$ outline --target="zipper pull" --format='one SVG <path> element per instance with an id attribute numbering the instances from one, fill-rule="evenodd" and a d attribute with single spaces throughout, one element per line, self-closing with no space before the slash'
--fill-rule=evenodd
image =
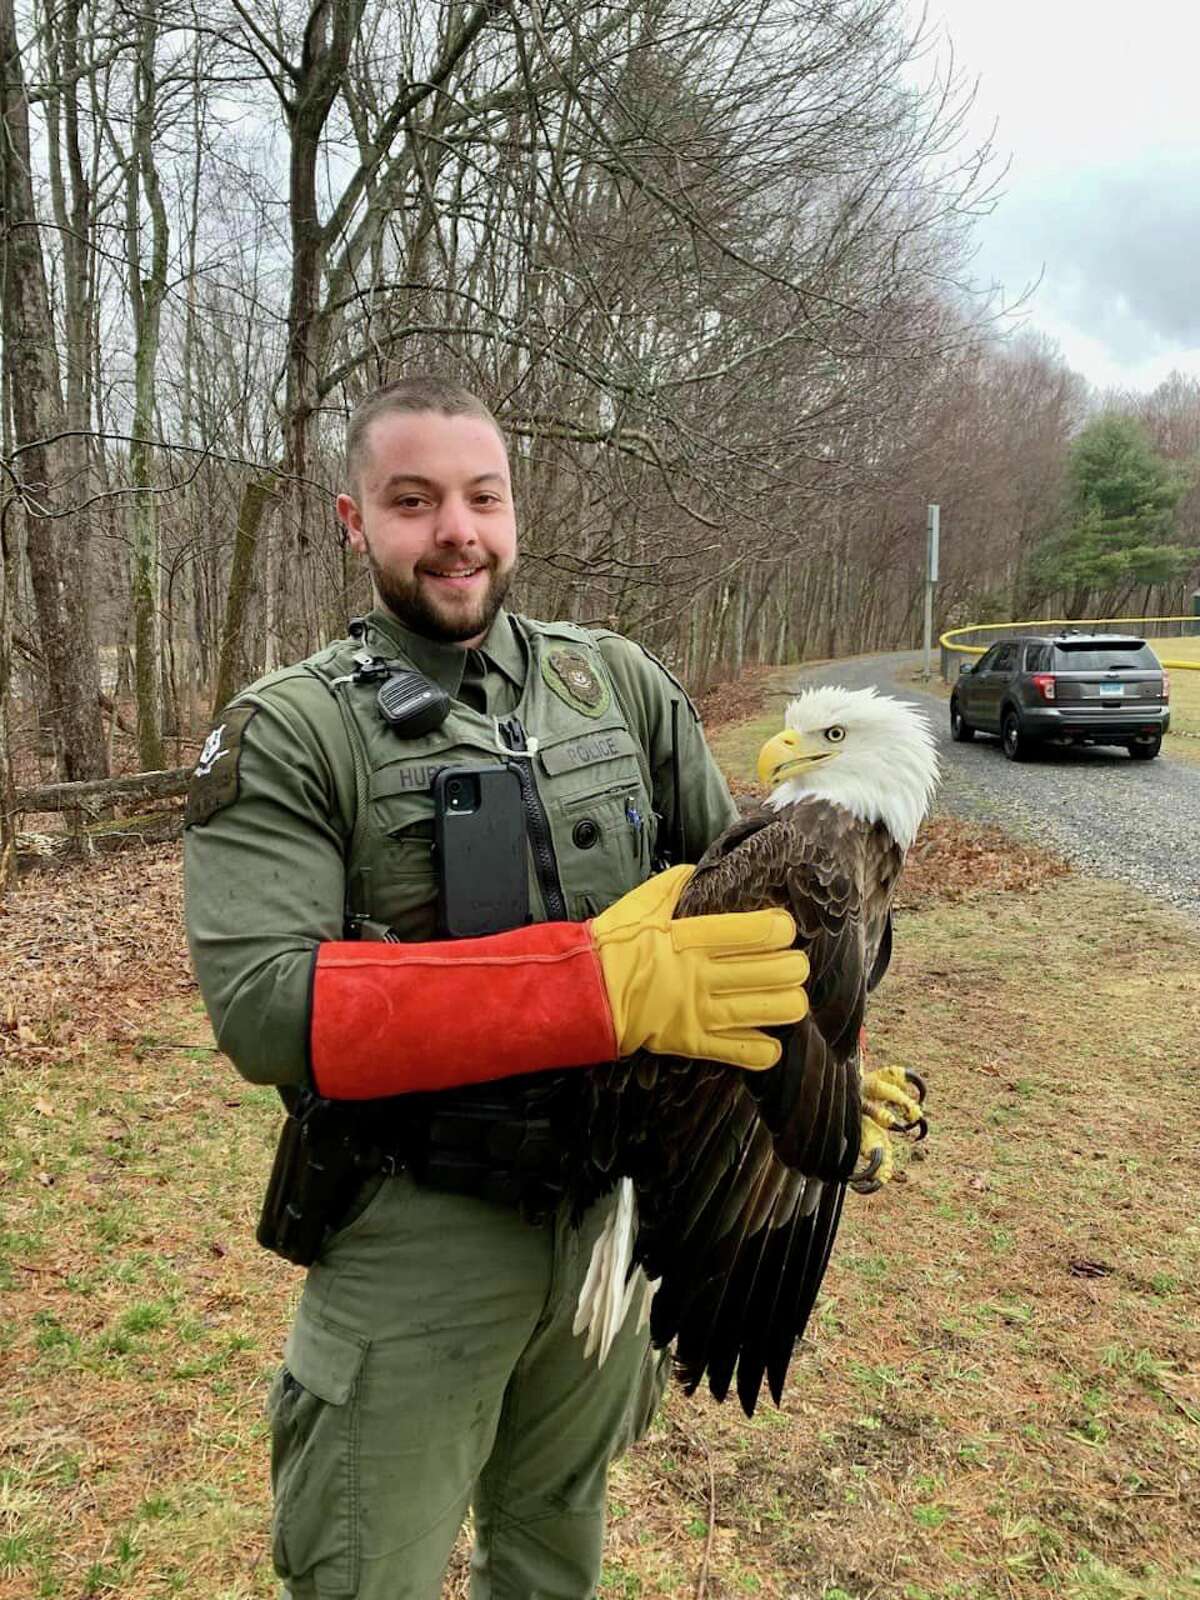
<path id="1" fill-rule="evenodd" d="M 538 751 L 539 741 L 535 738 L 528 738 L 520 720 L 515 714 L 506 719 L 496 721 L 498 747 L 506 754 L 532 757 Z"/>

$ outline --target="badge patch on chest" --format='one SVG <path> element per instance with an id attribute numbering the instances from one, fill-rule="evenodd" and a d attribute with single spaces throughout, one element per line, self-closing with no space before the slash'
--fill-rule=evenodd
<path id="1" fill-rule="evenodd" d="M 228 709 L 208 734 L 191 778 L 184 827 L 204 824 L 218 811 L 236 800 L 239 790 L 239 769 L 242 737 L 247 724 L 259 708 L 253 705 L 240 705 Z"/>
<path id="2" fill-rule="evenodd" d="M 600 675 L 582 652 L 567 648 L 552 650 L 543 660 L 543 677 L 552 691 L 575 709 L 590 717 L 599 717 L 609 708 L 611 696 L 607 683 Z"/>

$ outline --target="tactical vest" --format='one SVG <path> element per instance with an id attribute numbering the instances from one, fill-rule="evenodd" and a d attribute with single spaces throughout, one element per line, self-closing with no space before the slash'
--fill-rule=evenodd
<path id="1" fill-rule="evenodd" d="M 299 716 L 317 715 L 351 828 L 346 850 L 348 922 L 364 918 L 406 941 L 437 938 L 432 785 L 437 770 L 452 763 L 519 764 L 529 776 L 523 784 L 529 849 L 530 906 L 534 920 L 581 920 L 596 914 L 651 874 L 656 832 L 648 757 L 633 735 L 595 637 L 580 627 L 512 618 L 528 653 L 528 669 L 520 702 L 510 717 L 496 719 L 455 701 L 442 727 L 413 739 L 399 734 L 382 718 L 376 703 L 378 682 L 353 682 L 355 643 L 341 640 L 301 664 L 271 675 L 237 698 L 252 700 L 269 686 L 272 700 L 294 705 Z M 314 704 L 312 677 L 322 680 L 330 699 Z"/>
<path id="2" fill-rule="evenodd" d="M 332 806 L 343 833 L 346 870 L 346 935 L 419 941 L 437 938 L 437 883 L 433 847 L 433 780 L 439 769 L 454 763 L 520 765 L 528 838 L 529 902 L 535 920 L 582 920 L 596 914 L 655 871 L 657 827 L 649 756 L 635 737 L 595 635 L 575 626 L 512 618 L 528 656 L 524 687 L 516 710 L 500 720 L 455 702 L 441 727 L 417 738 L 401 736 L 377 708 L 378 681 L 354 681 L 356 642 L 342 639 L 306 661 L 269 675 L 238 695 L 239 703 L 266 702 L 317 731 L 328 762 Z M 331 1227 L 358 1213 L 386 1171 L 402 1164 L 427 1185 L 519 1207 L 532 1222 L 554 1213 L 578 1164 L 577 1139 L 588 1118 L 586 1075 L 571 1071 L 520 1076 L 466 1088 L 364 1103 L 331 1103 L 284 1093 L 289 1109 L 259 1227 L 259 1240 L 294 1261 L 311 1262 Z M 406 661 L 388 636 L 389 659 Z"/>

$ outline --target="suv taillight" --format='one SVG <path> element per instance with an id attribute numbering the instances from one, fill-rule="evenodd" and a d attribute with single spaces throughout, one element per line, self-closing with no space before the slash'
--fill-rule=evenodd
<path id="1" fill-rule="evenodd" d="M 1164 668 L 1162 671 L 1162 700 L 1164 704 L 1169 703 L 1170 685 L 1169 671 Z"/>
<path id="2" fill-rule="evenodd" d="M 1056 679 L 1054 674 L 1038 672 L 1031 674 L 1031 681 L 1044 701 L 1054 701 L 1056 697 Z"/>

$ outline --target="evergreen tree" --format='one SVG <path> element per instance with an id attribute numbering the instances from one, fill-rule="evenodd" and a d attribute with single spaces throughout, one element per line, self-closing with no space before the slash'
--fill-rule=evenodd
<path id="1" fill-rule="evenodd" d="M 1181 580 L 1197 561 L 1200 551 L 1171 541 L 1176 507 L 1190 484 L 1187 475 L 1155 453 L 1137 420 L 1113 413 L 1100 416 L 1083 429 L 1071 448 L 1065 528 L 1044 543 L 1035 567 L 1045 593 L 1068 593 L 1070 615 L 1082 615 L 1094 595 L 1112 597 L 1121 606 L 1139 585 L 1149 589 Z"/>

